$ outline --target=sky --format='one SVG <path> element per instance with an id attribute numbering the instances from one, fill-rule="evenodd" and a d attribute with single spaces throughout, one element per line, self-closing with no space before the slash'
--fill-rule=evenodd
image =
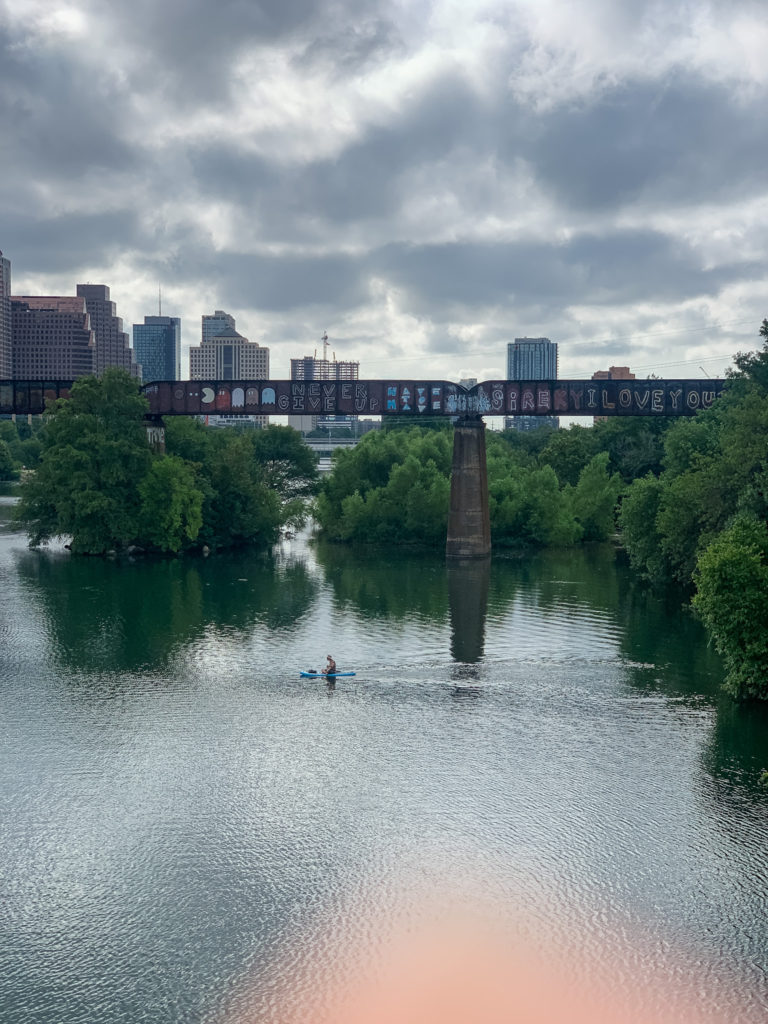
<path id="1" fill-rule="evenodd" d="M 0 248 L 12 264 L 13 294 L 74 294 L 76 282 L 107 283 L 127 327 L 158 311 L 182 318 L 184 376 L 188 346 L 200 342 L 200 315 L 222 308 L 236 317 L 239 332 L 270 348 L 271 377 L 288 377 L 290 357 L 319 352 L 324 331 L 337 358 L 359 360 L 361 377 L 488 379 L 505 376 L 506 344 L 519 336 L 546 336 L 559 343 L 560 377 L 586 377 L 611 365 L 629 365 L 640 376 L 721 376 L 734 352 L 759 348 L 758 328 L 768 312 L 768 25 L 764 0 L 486 0 L 69 0 L 0 0 Z"/>

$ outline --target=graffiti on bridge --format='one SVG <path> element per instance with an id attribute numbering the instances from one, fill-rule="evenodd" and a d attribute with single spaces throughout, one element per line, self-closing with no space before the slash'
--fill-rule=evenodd
<path id="1" fill-rule="evenodd" d="M 147 383 L 142 387 L 153 416 L 214 414 L 237 415 L 321 415 L 476 416 L 685 416 L 712 405 L 725 386 L 724 380 L 676 380 L 616 381 L 607 380 L 485 381 L 467 389 L 449 381 L 401 380 L 311 381 L 172 381 Z M 73 382 L 0 381 L 0 414 L 44 412 L 46 400 L 68 397 Z"/>
<path id="2" fill-rule="evenodd" d="M 206 413 L 235 414 L 330 415 L 460 416 L 464 415 L 535 416 L 569 415 L 574 416 L 617 415 L 682 416 L 710 406 L 721 393 L 724 382 L 717 380 L 590 381 L 578 380 L 515 382 L 502 380 L 483 382 L 468 389 L 448 381 L 403 381 L 361 380 L 357 381 L 161 382 L 144 386 L 152 414 L 163 415 Z"/>

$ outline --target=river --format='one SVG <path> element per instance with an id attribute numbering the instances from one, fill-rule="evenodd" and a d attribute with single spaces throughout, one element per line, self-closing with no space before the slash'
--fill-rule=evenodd
<path id="1" fill-rule="evenodd" d="M 490 568 L 447 569 L 439 555 L 352 551 L 296 537 L 269 552 L 135 562 L 72 558 L 61 548 L 32 553 L 8 521 L 12 498 L 0 498 L 0 706 L 3 740 L 0 750 L 0 1019 L 6 1024 L 288 1021 L 323 1017 L 307 1008 L 328 982 L 375 963 L 392 936 L 460 905 L 483 910 L 530 943 L 570 948 L 623 985 L 663 995 L 669 1019 L 763 1022 L 768 1016 L 768 793 L 757 782 L 768 762 L 768 712 L 735 705 L 721 695 L 722 665 L 678 595 L 658 598 L 639 586 L 610 546 L 495 558 Z M 299 669 L 322 667 L 327 653 L 358 675 L 329 684 L 299 678 Z"/>

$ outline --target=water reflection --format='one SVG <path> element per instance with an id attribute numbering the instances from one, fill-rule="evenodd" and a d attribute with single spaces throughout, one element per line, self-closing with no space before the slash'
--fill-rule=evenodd
<path id="1" fill-rule="evenodd" d="M 445 559 L 431 552 L 373 549 L 316 541 L 314 551 L 339 607 L 348 608 L 363 618 L 403 620 L 415 615 L 436 622 L 445 621 L 448 611 Z"/>
<path id="2" fill-rule="evenodd" d="M 481 660 L 484 652 L 485 630 L 491 570 L 490 558 L 468 562 L 452 562 L 448 564 L 447 571 L 451 626 L 451 655 L 455 661 L 470 664 Z"/>
<path id="3" fill-rule="evenodd" d="M 281 636 L 295 632 L 317 596 L 317 585 L 303 560 L 284 556 L 278 550 L 274 553 L 242 552 L 222 554 L 209 559 L 195 558 L 117 562 L 101 559 L 76 558 L 50 552 L 18 552 L 16 569 L 28 592 L 43 609 L 47 629 L 59 658 L 71 667 L 82 671 L 141 670 L 162 664 L 175 652 L 212 629 L 232 637 L 247 637 L 256 623 Z"/>
<path id="4" fill-rule="evenodd" d="M 213 1020 L 244 978 L 258 1010 L 229 1020 L 286 1021 L 274 993 L 297 961 L 308 965 L 307 991 L 314 995 L 332 960 L 323 937 L 345 926 L 351 957 L 372 951 L 370 923 L 379 914 L 387 926 L 400 893 L 460 878 L 505 908 L 511 893 L 544 909 L 531 926 L 583 924 L 586 953 L 610 942 L 607 963 L 684 980 L 669 951 L 690 948 L 733 972 L 724 988 L 713 975 L 705 982 L 740 1022 L 765 1019 L 737 1008 L 766 994 L 760 959 L 766 947 L 768 799 L 754 787 L 768 749 L 768 711 L 730 704 L 716 692 L 722 669 L 679 594 L 666 600 L 637 585 L 610 546 L 496 557 L 489 566 L 447 567 L 440 554 L 373 552 L 299 542 L 274 553 L 124 564 L 25 551 L 21 537 L 1 536 L 0 693 L 5 740 L 0 747 L 0 839 L 7 871 L 5 931 L 0 938 L 0 1018 L 46 1024 L 79 1017 L 115 1024 L 141 1019 Z M 358 678 L 320 682 L 297 677 L 329 649 L 358 669 Z M 72 696 L 114 693 L 120 686 L 127 699 L 86 701 Z M 632 937 L 648 927 L 651 951 L 638 953 Z"/>
<path id="5" fill-rule="evenodd" d="M 715 779 L 728 782 L 729 787 L 738 786 L 740 799 L 760 804 L 768 810 L 768 792 L 758 784 L 762 771 L 768 770 L 768 706 L 752 703 L 735 703 L 723 695 L 718 702 L 718 712 L 711 740 L 704 753 L 704 763 Z"/>

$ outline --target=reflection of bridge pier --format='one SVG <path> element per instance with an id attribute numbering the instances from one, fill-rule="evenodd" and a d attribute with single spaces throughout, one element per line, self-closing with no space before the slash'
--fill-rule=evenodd
<path id="1" fill-rule="evenodd" d="M 474 663 L 482 659 L 484 652 L 484 639 L 490 577 L 490 558 L 476 559 L 466 561 L 451 560 L 448 567 L 448 586 L 451 624 L 451 655 L 456 662 Z"/>

